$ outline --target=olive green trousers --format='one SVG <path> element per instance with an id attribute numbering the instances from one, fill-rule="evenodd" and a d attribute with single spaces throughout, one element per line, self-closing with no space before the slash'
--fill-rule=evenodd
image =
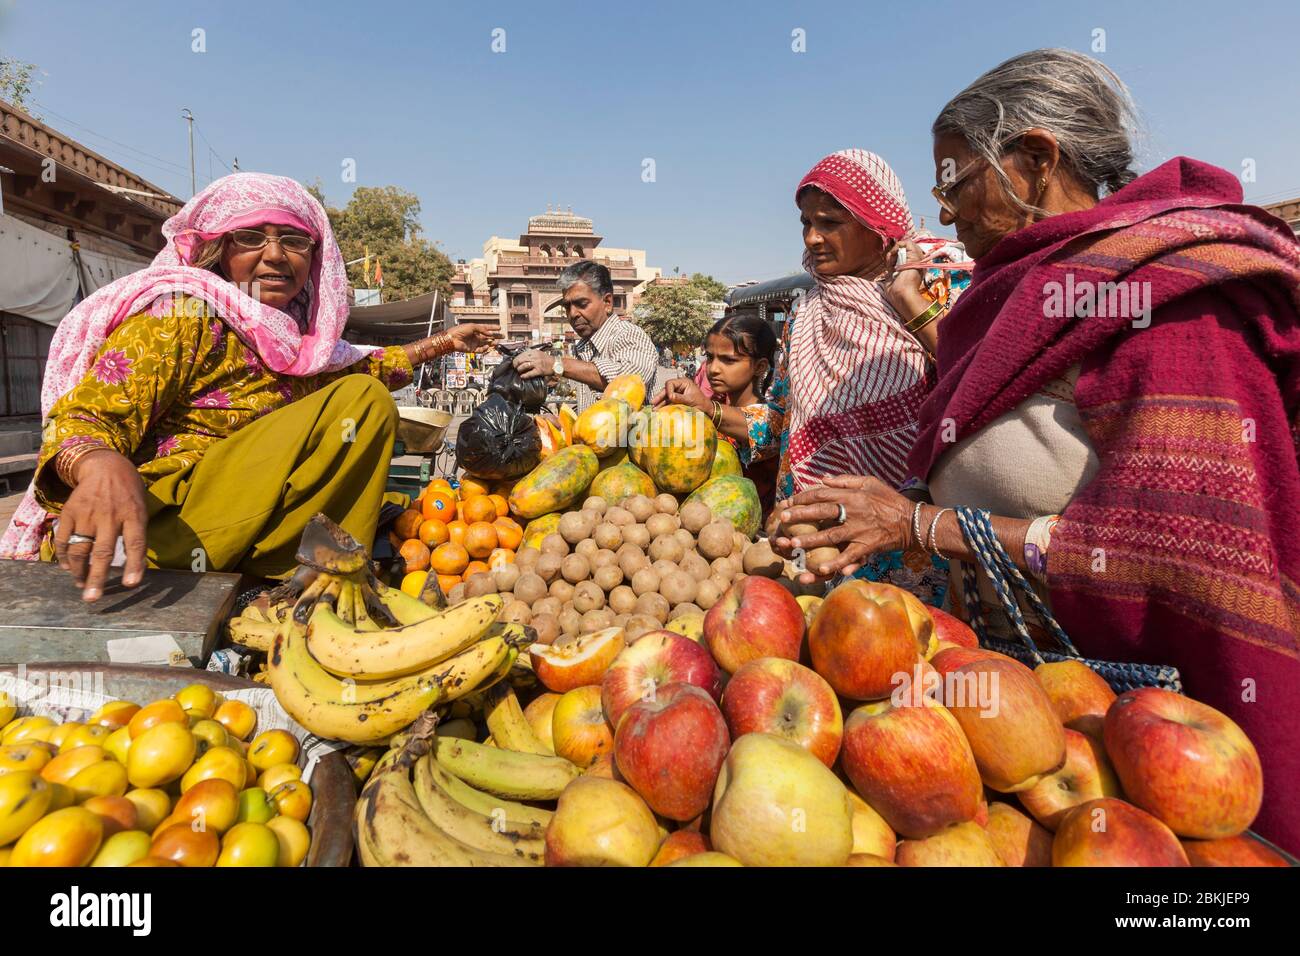
<path id="1" fill-rule="evenodd" d="M 324 513 L 369 549 L 373 544 L 399 417 L 392 396 L 375 377 L 357 374 L 344 376 L 308 396 L 276 410 L 210 447 L 192 469 L 163 477 L 146 490 L 148 511 L 147 541 L 149 566 L 210 571 L 240 571 L 267 578 L 286 578 L 296 567 L 295 551 L 307 522 L 318 513 Z"/>

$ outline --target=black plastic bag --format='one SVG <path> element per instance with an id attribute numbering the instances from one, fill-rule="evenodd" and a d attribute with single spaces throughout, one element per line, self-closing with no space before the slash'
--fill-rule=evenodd
<path id="1" fill-rule="evenodd" d="M 475 476 L 492 479 L 508 479 L 522 476 L 536 467 L 540 460 L 541 443 L 536 420 L 521 404 L 508 400 L 498 393 L 488 395 L 485 400 L 457 430 L 456 453 L 458 462 L 465 471 Z"/>
<path id="2" fill-rule="evenodd" d="M 541 410 L 545 402 L 548 389 L 543 376 L 525 380 L 513 366 L 513 358 L 528 347 L 527 344 L 498 343 L 497 350 L 504 356 L 504 360 L 494 369 L 489 381 L 488 390 L 489 394 L 498 394 L 510 401 L 517 403 L 529 412 L 536 412 Z"/>

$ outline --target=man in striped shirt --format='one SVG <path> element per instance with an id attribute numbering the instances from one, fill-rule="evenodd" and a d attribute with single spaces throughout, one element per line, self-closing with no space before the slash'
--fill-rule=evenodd
<path id="1" fill-rule="evenodd" d="M 556 281 L 568 319 L 580 339 L 571 356 L 554 356 L 539 350 L 528 350 L 515 357 L 514 365 L 524 379 L 545 376 L 552 378 L 565 377 L 577 383 L 577 410 L 581 412 L 598 399 L 609 381 L 621 375 L 634 374 L 642 378 L 648 398 L 654 394 L 658 364 L 658 352 L 646 332 L 633 322 L 617 317 L 613 311 L 613 287 L 609 269 L 589 260 L 581 260 L 565 268 Z"/>

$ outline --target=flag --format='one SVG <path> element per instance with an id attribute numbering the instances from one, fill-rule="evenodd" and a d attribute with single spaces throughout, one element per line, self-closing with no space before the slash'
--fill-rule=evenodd
<path id="1" fill-rule="evenodd" d="M 364 252 L 363 269 L 363 279 L 366 287 L 370 287 L 370 258 L 368 250 L 368 247 L 363 247 Z"/>
<path id="2" fill-rule="evenodd" d="M 383 281 L 382 270 L 380 260 L 376 257 L 375 274 L 375 284 L 378 288 L 383 286 Z"/>

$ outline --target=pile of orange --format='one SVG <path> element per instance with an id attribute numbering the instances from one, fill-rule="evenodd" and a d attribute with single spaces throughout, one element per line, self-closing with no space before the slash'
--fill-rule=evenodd
<path id="1" fill-rule="evenodd" d="M 394 523 L 391 540 L 405 562 L 405 576 L 400 586 L 408 593 L 418 596 L 429 573 L 435 573 L 444 592 L 476 573 L 495 569 L 515 561 L 515 553 L 522 543 L 523 529 L 509 514 L 507 499 L 512 481 L 490 485 L 487 481 L 466 475 L 461 478 L 458 488 L 453 488 L 449 480 L 441 478 L 432 480 L 412 505 Z"/>

